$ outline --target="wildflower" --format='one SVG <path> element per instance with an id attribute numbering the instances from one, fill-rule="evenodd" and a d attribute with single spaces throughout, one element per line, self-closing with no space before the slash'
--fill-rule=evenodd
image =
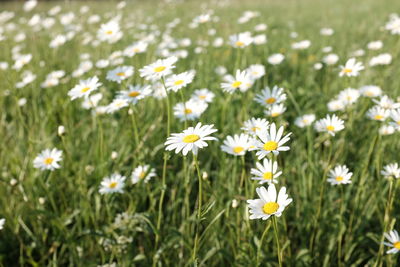
<path id="1" fill-rule="evenodd" d="M 310 125 L 314 122 L 316 118 L 315 114 L 306 114 L 302 116 L 296 118 L 295 122 L 294 122 L 296 126 L 300 127 L 298 128 L 303 128 Z"/>
<path id="2" fill-rule="evenodd" d="M 125 185 L 125 181 L 126 177 L 121 175 L 117 173 L 110 175 L 110 177 L 106 177 L 102 180 L 99 191 L 100 194 L 119 193 L 124 193 L 123 189 Z"/>
<path id="3" fill-rule="evenodd" d="M 399 252 L 400 250 L 400 238 L 398 233 L 396 230 L 392 230 L 387 233 L 384 233 L 385 238 L 390 242 L 384 242 L 385 245 L 391 247 L 391 249 L 387 251 L 387 254 L 394 254 Z"/>
<path id="4" fill-rule="evenodd" d="M 379 106 L 375 106 L 371 108 L 367 111 L 367 117 L 373 120 L 380 121 L 384 121 L 389 117 L 390 113 L 390 111 L 386 109 L 382 108 Z"/>
<path id="5" fill-rule="evenodd" d="M 268 57 L 267 61 L 272 65 L 279 65 L 285 58 L 285 56 L 279 53 L 275 53 L 277 54 L 272 54 L 272 55 Z"/>
<path id="6" fill-rule="evenodd" d="M 254 99 L 257 102 L 263 105 L 269 105 L 278 104 L 286 100 L 286 94 L 284 93 L 284 89 L 279 87 L 275 85 L 271 90 L 268 86 L 263 89 L 260 94 L 257 94 Z"/>
<path id="7" fill-rule="evenodd" d="M 262 164 L 258 162 L 256 164 L 257 169 L 253 168 L 251 170 L 251 174 L 255 176 L 250 179 L 259 181 L 259 184 L 269 183 L 269 184 L 273 183 L 277 183 L 279 182 L 275 179 L 278 178 L 282 173 L 282 171 L 277 172 L 278 168 L 278 164 L 275 160 L 272 164 L 272 160 L 266 159 L 264 159 Z"/>
<path id="8" fill-rule="evenodd" d="M 287 197 L 289 196 L 286 193 L 286 188 L 282 187 L 279 192 L 278 197 L 277 194 L 276 189 L 274 184 L 270 184 L 268 187 L 268 191 L 265 187 L 260 187 L 256 189 L 259 199 L 255 199 L 247 200 L 248 205 L 249 203 L 250 215 L 250 219 L 258 219 L 267 220 L 271 216 L 275 216 L 280 217 L 285 208 L 292 202 L 292 199 Z"/>
<path id="9" fill-rule="evenodd" d="M 269 128 L 269 123 L 266 119 L 256 118 L 252 118 L 244 122 L 244 127 L 240 128 L 243 130 L 247 133 L 253 136 L 255 136 L 259 133 L 267 131 Z"/>
<path id="10" fill-rule="evenodd" d="M 245 155 L 245 154 L 252 144 L 250 141 L 249 136 L 245 134 L 241 134 L 239 135 L 229 136 L 228 135 L 224 141 L 223 145 L 221 145 L 221 150 L 229 154 L 237 156 L 241 156 Z"/>
<path id="11" fill-rule="evenodd" d="M 351 178 L 353 173 L 349 172 L 348 168 L 345 165 L 337 166 L 332 170 L 330 170 L 328 177 L 328 182 L 332 185 L 347 184 L 351 183 Z"/>
<path id="12" fill-rule="evenodd" d="M 190 120 L 194 120 L 200 117 L 203 112 L 207 109 L 208 105 L 207 103 L 202 101 L 191 99 L 190 100 L 184 103 L 177 103 L 174 107 L 174 115 L 180 119 L 181 121 Z"/>
<path id="13" fill-rule="evenodd" d="M 392 109 L 390 113 L 390 117 L 393 121 L 393 122 L 389 123 L 393 126 L 398 130 L 400 131 L 400 109 Z"/>
<path id="14" fill-rule="evenodd" d="M 194 155 L 197 155 L 199 148 L 203 148 L 209 145 L 204 141 L 212 141 L 218 139 L 209 135 L 217 131 L 218 130 L 213 128 L 214 125 L 203 125 L 199 122 L 195 127 L 190 127 L 181 133 L 174 133 L 169 137 L 165 143 L 167 151 L 175 150 L 176 155 L 180 150 L 185 157 L 189 151 L 192 151 Z"/>
<path id="15" fill-rule="evenodd" d="M 150 86 L 135 85 L 135 86 L 130 85 L 128 88 L 128 90 L 120 91 L 118 94 L 118 98 L 127 100 L 129 103 L 134 104 L 135 104 L 140 100 L 150 95 L 151 95 L 152 91 L 151 92 Z"/>
<path id="16" fill-rule="evenodd" d="M 110 71 L 108 71 L 106 78 L 107 80 L 114 81 L 120 84 L 122 81 L 128 78 L 133 75 L 134 72 L 134 68 L 131 66 L 120 66 L 122 67 L 118 67 Z"/>
<path id="17" fill-rule="evenodd" d="M 315 129 L 319 132 L 326 132 L 333 136 L 338 132 L 344 129 L 344 121 L 340 119 L 335 115 L 331 116 L 329 114 L 326 118 L 318 120 L 315 124 Z"/>
<path id="18" fill-rule="evenodd" d="M 182 88 L 186 86 L 192 82 L 194 77 L 195 73 L 194 71 L 188 71 L 175 75 L 175 74 L 171 76 L 166 80 L 166 84 L 167 90 L 170 90 L 176 92 Z"/>
<path id="19" fill-rule="evenodd" d="M 165 59 L 160 59 L 153 63 L 147 66 L 146 66 L 139 70 L 140 74 L 140 76 L 145 78 L 147 80 L 158 80 L 167 75 L 171 74 L 173 69 L 176 67 L 174 65 L 177 61 L 177 57 L 173 56 Z"/>
<path id="20" fill-rule="evenodd" d="M 206 103 L 210 103 L 212 102 L 215 95 L 214 93 L 205 88 L 203 89 L 199 89 L 194 91 L 191 97 L 193 99 L 195 99 L 206 102 Z"/>
<path id="21" fill-rule="evenodd" d="M 400 178 L 400 169 L 398 165 L 398 163 L 393 163 L 385 166 L 381 172 L 382 175 L 386 178 L 390 178 L 392 177 L 397 179 Z"/>
<path id="22" fill-rule="evenodd" d="M 34 160 L 33 162 L 34 168 L 37 168 L 43 170 L 48 170 L 52 171 L 56 169 L 60 168 L 59 162 L 62 160 L 62 151 L 55 148 L 51 149 L 46 149 L 41 152 Z"/>
<path id="23" fill-rule="evenodd" d="M 234 47 L 237 48 L 243 48 L 250 45 L 253 41 L 253 39 L 250 32 L 244 32 L 236 35 L 231 35 L 229 38 L 229 44 Z"/>
<path id="24" fill-rule="evenodd" d="M 380 87 L 373 85 L 365 85 L 367 86 L 362 86 L 359 90 L 362 95 L 368 97 L 376 97 L 381 95 L 382 93 L 382 89 Z"/>
<path id="25" fill-rule="evenodd" d="M 2 230 L 4 228 L 5 222 L 6 221 L 3 217 L 1 220 L 0 218 L 0 230 Z"/>
<path id="26" fill-rule="evenodd" d="M 257 150 L 257 153 L 258 159 L 262 159 L 270 153 L 273 153 L 274 155 L 278 155 L 280 151 L 286 151 L 291 148 L 287 146 L 283 146 L 286 142 L 290 140 L 291 133 L 289 133 L 283 137 L 284 126 L 281 126 L 277 132 L 275 123 L 272 123 L 268 131 L 262 132 L 257 133 L 257 137 L 262 141 L 257 140 L 255 144 L 255 148 L 251 150 Z"/>
<path id="27" fill-rule="evenodd" d="M 129 104 L 128 99 L 116 98 L 110 104 L 106 106 L 105 111 L 107 113 L 114 113 L 114 112 L 119 110 L 123 108 L 128 106 Z"/>
<path id="28" fill-rule="evenodd" d="M 345 76 L 351 77 L 354 76 L 358 76 L 360 71 L 364 69 L 364 67 L 361 62 L 356 62 L 356 58 L 352 58 L 348 60 L 344 66 L 340 66 L 341 70 L 339 74 L 340 77 Z"/>
<path id="29" fill-rule="evenodd" d="M 286 107 L 282 103 L 280 104 L 274 104 L 270 106 L 268 106 L 266 110 L 264 112 L 266 115 L 275 118 L 273 117 L 277 117 L 284 113 L 286 111 Z"/>
<path id="30" fill-rule="evenodd" d="M 102 85 L 96 75 L 93 77 L 86 80 L 80 80 L 79 84 L 78 84 L 67 93 L 71 97 L 71 101 L 72 100 L 83 97 L 88 98 L 90 94 L 91 93 L 95 90 L 96 90 Z"/>
<path id="31" fill-rule="evenodd" d="M 156 173 L 154 168 L 150 168 L 150 165 L 144 165 L 136 167 L 132 173 L 131 178 L 132 184 L 135 184 L 142 180 L 146 183 L 153 177 L 156 177 Z"/>
<path id="32" fill-rule="evenodd" d="M 250 77 L 246 71 L 242 71 L 238 70 L 237 69 L 235 77 L 231 75 L 226 75 L 224 78 L 225 82 L 220 84 L 222 85 L 221 86 L 225 92 L 227 92 L 231 94 L 237 90 L 238 89 L 243 92 L 247 90 L 251 87 L 253 83 L 250 78 Z"/>

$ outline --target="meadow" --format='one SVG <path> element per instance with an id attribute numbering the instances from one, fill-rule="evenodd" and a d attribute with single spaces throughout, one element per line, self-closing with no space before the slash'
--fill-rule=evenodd
<path id="1" fill-rule="evenodd" d="M 286 0 L 127 1 L 123 2 L 101 1 L 9 2 L 0 5 L 0 266 L 321 266 L 399 266 L 400 238 L 398 234 L 400 159 L 400 14 L 400 1 Z"/>

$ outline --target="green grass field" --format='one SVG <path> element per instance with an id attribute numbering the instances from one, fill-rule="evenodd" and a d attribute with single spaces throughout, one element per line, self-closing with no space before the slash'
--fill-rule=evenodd
<path id="1" fill-rule="evenodd" d="M 384 28 L 393 13 L 400 12 L 400 1 L 391 0 L 323 1 L 311 0 L 205 1 L 128 1 L 124 7 L 116 2 L 41 2 L 32 10 L 24 12 L 22 2 L 0 3 L 0 219 L 5 219 L 0 235 L 0 266 L 400 266 L 399 254 L 386 254 L 393 247 L 400 249 L 400 241 L 388 241 L 383 235 L 391 230 L 400 230 L 397 220 L 400 211 L 398 177 L 386 177 L 381 172 L 388 163 L 400 163 L 400 127 L 392 115 L 398 108 L 381 107 L 386 116 L 369 118 L 366 113 L 382 98 L 361 96 L 338 111 L 329 111 L 327 104 L 345 89 L 376 85 L 396 103 L 400 103 L 400 27 L 397 35 Z M 285 208 L 281 217 L 273 215 L 267 220 L 251 220 L 247 200 L 259 198 L 255 189 L 263 185 L 252 179 L 251 169 L 259 162 L 255 151 L 247 151 L 243 157 L 226 153 L 220 148 L 227 136 L 241 133 L 244 122 L 254 117 L 264 118 L 291 133 L 288 150 L 267 158 L 277 162 L 282 174 L 275 185 L 278 191 L 284 186 L 293 202 Z M 108 106 L 121 90 L 127 90 L 129 85 L 148 85 L 152 92 L 146 97 L 112 113 L 104 113 L 94 107 L 83 108 L 84 97 L 72 101 L 68 93 L 81 81 L 95 76 L 103 84 L 90 95 L 102 92 L 99 108 Z M 214 125 L 216 140 L 199 150 L 196 158 L 190 151 L 187 156 L 164 149 L 169 133 L 179 133 L 198 122 Z M 166 89 L 169 76 L 154 81 L 143 79 L 139 70 L 155 61 L 177 54 L 188 55 L 178 59 L 172 72 L 176 74 L 191 70 L 196 71 L 193 81 L 177 92 L 168 90 L 168 98 L 154 97 Z M 215 69 L 222 65 L 231 76 L 253 64 L 265 65 L 265 72 L 245 93 L 237 89 L 232 95 L 222 90 L 223 76 Z M 194 90 L 207 87 L 215 96 L 200 117 L 183 122 L 174 115 L 174 105 L 190 99 Z M 267 107 L 253 100 L 266 86 L 284 88 L 286 110 L 277 117 L 264 114 Z M 315 130 L 314 124 L 303 128 L 296 126 L 295 119 L 305 114 L 315 114 L 317 121 L 335 113 L 344 123 L 344 128 L 333 136 Z M 35 168 L 34 159 L 44 150 L 54 148 L 63 151 L 59 167 L 52 171 Z M 237 48 L 229 44 L 229 36 L 247 31 L 253 36 L 266 35 L 267 43 Z M 123 193 L 100 194 L 102 179 L 118 173 L 126 177 Z M 351 183 L 333 186 L 327 181 L 331 170 L 338 165 L 346 165 L 352 174 Z M 98 33 L 101 26 L 113 19 L 118 22 L 122 36 L 115 42 L 101 41 Z M 354 57 L 366 67 L 355 77 L 340 77 L 341 67 L 361 48 L 365 54 Z M 120 83 L 107 79 L 108 72 L 122 65 L 134 67 L 134 74 Z M 141 165 L 150 165 L 157 174 L 149 180 L 131 181 L 132 172 Z M 148 44 L 144 51 L 131 57 L 122 55 L 125 49 L 138 40 Z M 388 52 L 392 58 L 390 64 L 370 66 L 370 59 Z M 57 70 L 65 71 L 65 76 L 55 79 L 58 83 L 42 86 L 48 74 Z M 281 64 L 273 65 L 266 59 L 277 52 L 286 56 Z M 191 27 L 193 19 L 208 12 L 211 20 Z M 307 49 L 295 50 L 291 44 L 307 39 L 312 43 Z M 55 47 L 48 46 L 57 35 L 67 36 L 65 43 Z M 245 23 L 238 22 L 245 11 L 259 12 Z M 330 65 L 322 60 L 327 54 L 337 54 L 338 61 Z M 376 50 L 367 46 L 372 41 L 382 41 L 383 47 Z M 321 28 L 332 28 L 334 33 L 328 36 L 320 34 Z M 110 65 L 103 68 L 95 64 L 101 59 L 109 60 Z M 384 125 L 391 125 L 392 134 L 381 134 Z M 222 46 L 214 46 L 215 38 L 223 38 Z M 254 30 L 258 24 L 267 24 L 267 29 Z M 91 66 L 79 74 L 83 62 Z M 32 54 L 31 60 L 20 59 L 25 54 Z M 59 126 L 64 126 L 65 133 L 59 133 Z M 57 13 L 53 8 L 58 5 L 62 9 Z M 383 241 L 391 243 L 392 247 L 383 245 Z M 6 12 L 14 13 L 8 20 Z M 315 63 L 323 63 L 318 70 Z"/>

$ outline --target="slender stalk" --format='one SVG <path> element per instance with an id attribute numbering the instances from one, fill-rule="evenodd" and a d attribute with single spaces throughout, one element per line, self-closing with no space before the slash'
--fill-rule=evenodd
<path id="1" fill-rule="evenodd" d="M 158 210 L 157 229 L 158 233 L 156 234 L 155 247 L 157 249 L 160 237 L 160 232 L 162 213 L 163 202 L 164 200 L 166 188 L 166 173 L 168 157 L 168 153 L 166 150 L 164 153 L 163 167 L 162 176 L 162 186 L 160 200 Z M 170 104 L 168 92 L 165 83 L 164 79 L 162 76 L 161 81 L 165 90 L 166 96 L 167 119 L 167 137 L 169 137 L 170 133 L 170 121 L 171 119 Z"/>
<path id="2" fill-rule="evenodd" d="M 136 111 L 133 106 L 132 108 L 132 112 L 131 116 L 132 124 L 134 135 L 136 147 L 136 149 L 139 145 L 139 138 L 138 129 L 135 117 L 136 113 Z"/>
<path id="3" fill-rule="evenodd" d="M 278 260 L 279 267 L 282 267 L 282 256 L 280 247 L 279 236 L 277 224 L 276 217 L 274 216 L 272 216 L 272 222 L 274 230 L 274 233 L 276 241 L 277 248 Z"/>
<path id="4" fill-rule="evenodd" d="M 383 233 L 387 232 L 387 228 L 389 223 L 390 213 L 392 206 L 395 192 L 397 183 L 394 180 L 394 178 L 390 178 L 389 190 L 387 199 L 386 208 L 385 206 L 384 222 Z M 375 264 L 373 265 L 374 267 L 379 266 L 380 263 L 383 255 L 383 250 L 384 234 L 382 234 L 377 258 Z"/>
<path id="5" fill-rule="evenodd" d="M 199 232 L 201 216 L 202 202 L 202 177 L 201 177 L 197 155 L 194 155 L 194 161 L 197 173 L 198 179 L 198 204 L 197 211 L 196 230 L 194 245 L 192 258 L 194 262 L 195 260 L 196 262 L 197 252 L 197 251 L 199 247 Z"/>
<path id="6" fill-rule="evenodd" d="M 257 249 L 256 262 L 256 267 L 258 267 L 260 264 L 260 260 L 261 250 L 263 243 L 263 241 L 267 233 L 268 232 L 271 225 L 271 221 L 269 221 L 265 228 L 260 241 L 259 245 Z"/>
<path id="7" fill-rule="evenodd" d="M 343 212 L 344 193 L 343 187 L 339 185 L 340 187 L 341 194 L 340 205 L 339 212 L 340 210 L 339 219 L 339 231 L 338 236 L 339 234 L 338 243 L 338 265 L 339 267 L 343 266 L 341 261 L 342 253 L 342 228 L 343 218 L 342 220 Z"/>

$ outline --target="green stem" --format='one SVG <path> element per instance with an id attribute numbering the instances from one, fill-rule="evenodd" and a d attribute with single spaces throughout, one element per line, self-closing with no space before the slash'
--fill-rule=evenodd
<path id="1" fill-rule="evenodd" d="M 198 179 L 198 201 L 197 214 L 196 227 L 196 231 L 194 245 L 193 253 L 192 257 L 194 263 L 195 262 L 197 257 L 197 253 L 199 246 L 199 231 L 201 219 L 202 199 L 202 177 L 201 177 L 197 155 L 194 155 L 194 161 L 197 173 Z"/>
<path id="2" fill-rule="evenodd" d="M 260 264 L 260 260 L 261 250 L 263 243 L 263 241 L 267 233 L 268 232 L 271 225 L 271 221 L 269 221 L 265 228 L 260 241 L 259 245 L 257 249 L 256 262 L 256 267 L 258 267 Z"/>
<path id="3" fill-rule="evenodd" d="M 272 216 L 272 222 L 274 230 L 274 233 L 276 241 L 277 248 L 278 260 L 279 267 L 282 267 L 282 256 L 280 246 L 278 230 L 276 218 L 275 216 Z"/>

